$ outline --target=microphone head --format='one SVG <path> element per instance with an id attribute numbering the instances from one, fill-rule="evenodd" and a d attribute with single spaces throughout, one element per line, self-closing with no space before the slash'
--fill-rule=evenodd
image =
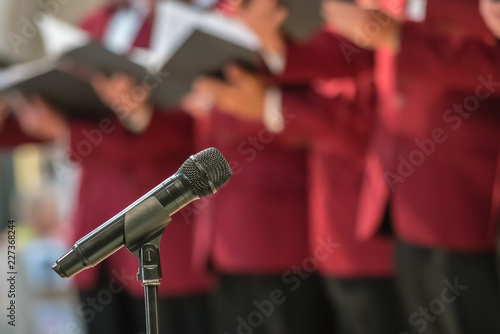
<path id="1" fill-rule="evenodd" d="M 224 185 L 232 176 L 232 171 L 228 163 L 220 151 L 215 148 L 208 148 L 192 156 L 183 164 L 179 170 L 186 175 L 186 176 L 199 198 L 205 197 L 214 193 Z"/>

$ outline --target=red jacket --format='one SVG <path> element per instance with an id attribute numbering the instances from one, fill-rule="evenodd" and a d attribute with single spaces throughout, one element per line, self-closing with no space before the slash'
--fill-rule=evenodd
<path id="1" fill-rule="evenodd" d="M 87 31 L 95 39 L 101 41 L 107 30 L 108 23 L 112 19 L 117 8 L 113 6 L 104 6 L 90 13 L 80 24 L 81 28 Z M 137 37 L 133 44 L 134 47 L 148 48 L 154 19 L 154 14 L 147 17 L 142 27 L 138 33 Z"/>
<path id="2" fill-rule="evenodd" d="M 79 238 L 123 209 L 165 179 L 175 173 L 185 160 L 194 152 L 192 120 L 180 112 L 171 114 L 156 111 L 147 131 L 138 135 L 128 132 L 115 120 L 112 125 L 114 129 L 111 133 L 103 135 L 102 143 L 93 146 L 91 154 L 84 156 L 81 151 L 82 142 L 89 141 L 82 131 L 89 127 L 95 130 L 99 125 L 72 124 L 72 152 L 79 154 L 80 160 L 73 153 L 73 158 L 80 161 L 82 168 L 78 208 L 75 217 L 75 224 Z M 183 295 L 209 290 L 213 279 L 206 274 L 192 270 L 193 226 L 185 222 L 180 215 L 176 215 L 167 228 L 162 238 L 161 255 L 164 277 L 159 291 L 161 295 Z M 107 265 L 112 273 L 125 271 L 127 275 L 135 276 L 138 266 L 137 259 L 124 249 L 109 258 Z M 114 11 L 110 8 L 103 8 L 90 15 L 82 25 L 90 31 L 95 38 L 101 38 Z M 96 278 L 96 269 L 89 269 L 76 276 L 76 280 L 80 288 L 88 289 L 94 286 Z M 140 32 L 134 46 L 148 47 L 153 18 L 148 18 Z M 134 278 L 126 286 L 127 290 L 137 296 L 143 296 L 143 288 Z"/>
<path id="3" fill-rule="evenodd" d="M 0 149 L 10 149 L 16 146 L 28 143 L 36 143 L 41 141 L 26 135 L 22 130 L 19 125 L 14 116 L 10 116 L 3 122 L 5 122 L 0 128 Z"/>
<path id="4" fill-rule="evenodd" d="M 300 265 L 308 255 L 307 240 L 307 215 L 306 151 L 301 143 L 291 143 L 271 134 L 259 124 L 240 121 L 215 111 L 214 116 L 200 124 L 199 134 L 204 146 L 212 145 L 218 148 L 229 162 L 233 170 L 233 177 L 220 192 L 195 206 L 192 217 L 197 220 L 197 258 L 201 265 L 211 261 L 217 270 L 228 273 L 279 274 L 289 269 L 295 264 Z"/>
<path id="5" fill-rule="evenodd" d="M 165 179 L 175 173 L 189 155 L 194 153 L 192 120 L 182 113 L 168 114 L 156 112 L 147 130 L 139 135 L 135 135 L 124 129 L 118 121 L 104 118 L 100 123 L 70 123 L 71 143 L 67 149 L 68 157 L 80 166 L 80 182 L 78 192 L 76 210 L 73 219 L 74 241 L 79 239 L 123 209 Z M 161 259 L 164 276 L 159 291 L 162 296 L 182 295 L 206 291 L 212 286 L 212 277 L 196 270 L 192 267 L 193 247 L 193 226 L 179 212 L 168 226 L 161 240 Z M 138 260 L 124 248 L 98 266 L 106 265 L 112 276 L 130 292 L 139 297 L 143 295 L 143 289 L 135 277 L 138 267 Z M 0 135 L 0 147 L 8 148 L 30 142 L 37 142 L 22 133 L 14 119 L 8 120 Z M 95 287 L 98 271 L 97 267 L 83 271 L 74 277 L 78 287 L 85 290 Z M 76 167 L 72 164 L 58 163 L 54 165 L 57 173 L 66 173 L 68 169 Z M 189 205 L 185 210 L 190 211 Z"/>
<path id="6" fill-rule="evenodd" d="M 193 154 L 192 123 L 188 116 L 181 113 L 171 115 L 157 112 L 147 130 L 139 135 L 132 134 L 115 121 L 109 127 L 113 130 L 108 133 L 102 132 L 102 140 L 93 145 L 86 133 L 93 130 L 95 141 L 100 138 L 97 134 L 98 127 L 94 124 L 72 124 L 71 147 L 73 159 L 79 161 L 81 168 L 81 177 L 77 209 L 74 220 L 77 239 L 89 232 L 123 209 L 165 179 L 175 173 L 189 155 Z M 161 295 L 180 295 L 207 290 L 210 286 L 211 278 L 192 269 L 192 255 L 193 243 L 192 226 L 182 219 L 182 215 L 175 215 L 165 231 L 161 241 L 161 257 L 164 276 L 160 290 Z M 114 276 L 118 272 L 133 276 L 137 272 L 138 262 L 127 250 L 122 249 L 107 260 L 107 267 Z M 78 286 L 84 289 L 91 288 L 95 283 L 97 270 L 93 268 L 85 271 L 75 277 Z M 134 278 L 125 288 L 137 296 L 143 296 L 143 288 Z M 85 147 L 91 147 L 90 154 L 88 151 Z"/>
<path id="7" fill-rule="evenodd" d="M 397 105 L 380 109 L 380 122 L 369 153 L 358 222 L 358 234 L 364 238 L 372 237 L 379 227 L 384 209 L 390 203 L 395 230 L 400 237 L 409 242 L 428 247 L 444 248 L 459 251 L 492 251 L 495 246 L 496 227 L 491 216 L 495 177 L 498 166 L 500 137 L 500 114 L 498 110 L 498 85 L 487 81 L 499 82 L 499 48 L 488 43 L 491 39 L 478 13 L 477 1 L 462 1 L 457 2 L 431 1 L 428 10 L 428 20 L 422 24 L 408 23 L 403 24 L 401 49 L 396 61 Z"/>
<path id="8" fill-rule="evenodd" d="M 365 155 L 375 115 L 374 102 L 375 91 L 373 84 L 373 57 L 372 52 L 361 50 L 332 33 L 322 32 L 315 37 L 306 45 L 289 47 L 290 55 L 286 72 L 282 77 L 297 77 L 297 73 L 308 74 L 312 85 L 310 89 L 283 87 L 283 109 L 290 119 L 283 135 L 304 136 L 310 140 L 309 169 L 310 245 L 312 254 L 327 241 L 337 245 L 329 256 L 319 261 L 319 270 L 322 274 L 346 277 L 387 276 L 392 274 L 392 240 L 388 237 L 376 237 L 369 241 L 361 241 L 356 238 L 355 225 L 364 169 Z M 352 59 L 348 59 L 339 47 L 342 43 L 348 49 L 360 51 L 352 55 Z M 309 60 L 314 58 L 316 53 L 308 53 L 316 49 L 324 49 L 321 59 L 324 63 Z M 329 95 L 333 88 L 337 88 L 340 93 Z M 297 66 L 295 73 L 292 65 Z"/>

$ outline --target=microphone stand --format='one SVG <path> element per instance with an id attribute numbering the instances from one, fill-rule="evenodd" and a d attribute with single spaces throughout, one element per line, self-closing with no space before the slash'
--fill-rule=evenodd
<path id="1" fill-rule="evenodd" d="M 130 212 L 125 216 L 124 229 L 125 246 L 139 261 L 139 266 L 137 276 L 137 280 L 142 282 L 144 288 L 145 298 L 146 334 L 159 334 L 159 317 L 158 288 L 162 276 L 162 272 L 160 258 L 160 243 L 162 235 L 171 218 L 168 213 L 156 198 L 152 197 Z"/>
<path id="2" fill-rule="evenodd" d="M 160 280 L 162 277 L 159 248 L 160 236 L 153 242 L 142 245 L 139 251 L 139 270 L 137 274 L 137 279 L 141 281 L 144 288 L 145 298 L 146 326 L 146 334 L 159 334 L 159 320 L 158 287 L 160 284 Z"/>

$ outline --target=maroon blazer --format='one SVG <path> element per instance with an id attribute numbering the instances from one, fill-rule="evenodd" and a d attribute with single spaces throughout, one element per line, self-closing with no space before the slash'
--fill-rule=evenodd
<path id="1" fill-rule="evenodd" d="M 77 209 L 74 219 L 77 239 L 81 237 L 123 209 L 165 179 L 175 173 L 189 155 L 194 154 L 192 120 L 183 113 L 169 114 L 157 112 L 147 130 L 139 135 L 135 135 L 124 129 L 117 121 L 109 122 L 109 132 L 101 132 L 103 140 L 97 141 L 100 137 L 97 133 L 98 127 L 94 124 L 71 124 L 71 150 L 73 159 L 78 161 L 81 166 L 81 177 Z M 193 234 L 192 226 L 179 215 L 174 215 L 161 240 L 161 253 L 162 267 L 165 273 L 160 288 L 160 294 L 164 296 L 173 296 L 205 291 L 211 286 L 211 278 L 194 270 L 192 264 Z M 122 249 L 110 257 L 105 264 L 112 275 L 123 272 L 130 276 L 134 276 L 137 271 L 138 260 L 126 250 Z M 75 279 L 79 287 L 85 289 L 92 288 L 96 281 L 97 270 L 93 268 L 80 273 Z M 139 297 L 144 294 L 140 283 L 133 278 L 125 286 L 128 291 Z M 95 144 L 90 143 L 88 133 L 93 133 Z"/>
<path id="2" fill-rule="evenodd" d="M 215 195 L 196 205 L 191 218 L 196 221 L 197 228 L 196 253 L 198 263 L 205 265 L 210 261 L 218 271 L 230 273 L 273 274 L 280 274 L 289 269 L 295 264 L 300 265 L 308 255 L 307 239 L 307 228 L 308 216 L 307 212 L 306 151 L 301 143 L 282 139 L 269 133 L 261 124 L 240 121 L 216 111 L 213 116 L 199 124 L 197 131 L 202 146 L 216 146 L 229 162 L 233 170 L 233 177 L 223 189 Z"/>
<path id="3" fill-rule="evenodd" d="M 334 77 L 350 77 L 359 72 L 365 70 L 371 70 L 373 65 L 371 61 L 367 61 L 371 56 L 371 52 L 358 47 L 343 37 L 330 31 L 323 29 L 308 40 L 304 42 L 300 42 L 287 41 L 286 67 L 283 73 L 278 76 L 279 81 L 283 83 L 308 83 L 315 79 L 330 79 Z"/>
<path id="4" fill-rule="evenodd" d="M 194 151 L 192 120 L 186 115 L 179 112 L 172 114 L 156 112 L 147 130 L 139 135 L 135 135 L 124 129 L 116 119 L 104 119 L 97 123 L 70 122 L 71 144 L 66 148 L 69 159 L 80 166 L 80 181 L 75 212 L 72 220 L 74 233 L 73 241 L 77 240 L 110 218 L 174 173 Z M 177 296 L 207 291 L 212 287 L 213 279 L 210 275 L 196 270 L 192 264 L 193 250 L 193 225 L 179 213 L 168 226 L 161 240 L 161 263 L 165 273 L 159 289 L 160 296 Z M 111 276 L 131 293 L 138 297 L 143 296 L 143 289 L 135 277 L 138 267 L 138 260 L 126 250 L 122 249 L 98 266 L 106 266 Z M 15 119 L 9 119 L 0 135 L 0 148 L 9 148 L 26 143 L 38 142 L 24 135 L 19 128 Z M 80 289 L 88 290 L 94 288 L 97 281 L 98 267 L 84 270 L 73 279 Z M 65 164 L 57 163 L 56 168 L 58 173 L 65 173 L 68 169 L 75 168 L 75 164 Z"/>
<path id="5" fill-rule="evenodd" d="M 109 23 L 117 9 L 115 6 L 103 6 L 90 13 L 80 24 L 81 28 L 87 31 L 95 39 L 101 41 L 105 34 Z M 134 47 L 148 48 L 154 19 L 154 13 L 147 17 L 133 44 Z"/>
<path id="6" fill-rule="evenodd" d="M 92 146 L 91 153 L 86 156 L 82 143 L 89 140 L 83 132 L 98 128 L 97 124 L 71 124 L 71 131 L 73 159 L 79 161 L 82 166 L 82 172 L 79 193 L 79 201 L 74 221 L 77 231 L 77 239 L 81 237 L 111 217 L 175 172 L 190 155 L 194 153 L 194 137 L 192 120 L 180 112 L 168 114 L 160 111 L 155 111 L 154 117 L 145 133 L 135 135 L 127 131 L 115 119 L 111 125 L 114 130 L 104 136 L 101 144 Z M 165 273 L 159 291 L 162 296 L 172 296 L 207 291 L 212 285 L 212 278 L 205 273 L 194 270 L 192 266 L 193 234 L 193 225 L 188 224 L 180 215 L 175 215 L 162 238 L 161 254 L 162 266 Z M 103 35 L 115 9 L 108 7 L 103 7 L 90 15 L 81 26 L 90 31 L 94 38 L 100 39 Z M 106 264 L 112 274 L 123 271 L 131 277 L 137 272 L 137 259 L 124 249 L 109 258 Z M 91 289 L 95 284 L 97 270 L 89 269 L 75 277 L 79 287 L 83 289 Z M 140 47 L 148 47 L 153 17 L 146 20 L 133 46 Z M 138 297 L 143 295 L 143 289 L 134 277 L 131 282 L 127 282 L 126 289 Z"/>
<path id="7" fill-rule="evenodd" d="M 495 176 L 498 168 L 500 141 L 500 115 L 498 111 L 499 55 L 499 48 L 489 43 L 488 33 L 477 11 L 477 1 L 462 1 L 457 2 L 430 1 L 428 20 L 424 23 L 407 23 L 403 25 L 401 50 L 396 59 L 396 94 L 392 95 L 396 103 L 385 103 L 386 108 L 379 111 L 380 120 L 369 153 L 358 222 L 358 234 L 365 239 L 373 236 L 379 228 L 384 209 L 390 203 L 394 226 L 398 236 L 408 242 L 428 247 L 444 248 L 457 251 L 490 251 L 494 249 L 496 225 L 491 217 Z M 465 21 L 472 25 L 463 26 Z"/>
<path id="8" fill-rule="evenodd" d="M 284 78 L 297 77 L 297 72 L 310 81 L 310 88 L 283 86 L 283 109 L 289 120 L 284 135 L 305 136 L 311 144 L 309 155 L 309 172 L 310 248 L 313 255 L 325 242 L 336 244 L 332 252 L 319 261 L 319 270 L 322 274 L 346 277 L 388 276 L 393 273 L 392 259 L 393 255 L 392 242 L 389 237 L 378 236 L 368 241 L 359 241 L 355 234 L 355 225 L 364 169 L 365 156 L 375 115 L 375 92 L 373 82 L 373 52 L 359 50 L 349 61 L 339 47 L 342 42 L 347 49 L 356 47 L 333 33 L 321 32 L 300 50 L 297 45 L 292 50 L 303 57 L 301 61 L 292 54 Z M 311 61 L 317 53 L 307 53 L 319 48 L 324 51 L 321 58 L 325 64 Z M 296 71 L 291 65 L 298 67 Z"/>

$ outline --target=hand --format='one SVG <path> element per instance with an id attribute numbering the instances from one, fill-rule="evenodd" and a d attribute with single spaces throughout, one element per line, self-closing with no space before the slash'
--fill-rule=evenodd
<path id="1" fill-rule="evenodd" d="M 145 87 L 137 85 L 133 78 L 125 74 L 117 73 L 108 78 L 102 75 L 96 75 L 92 80 L 92 85 L 97 94 L 105 104 L 111 108 L 117 115 L 119 119 L 126 127 L 135 132 L 142 132 L 149 124 L 153 111 L 153 106 L 149 103 L 150 93 Z"/>
<path id="2" fill-rule="evenodd" d="M 495 1 L 491 0 L 480 0 L 479 9 L 480 13 L 482 16 L 485 23 L 495 36 L 495 37 L 500 38 L 500 2 Z"/>
<path id="3" fill-rule="evenodd" d="M 373 49 L 384 46 L 397 50 L 399 46 L 399 30 L 400 22 L 396 19 L 381 11 L 366 9 L 371 4 L 366 4 L 360 7 L 356 4 L 329 0 L 324 0 L 322 8 L 323 17 L 330 28 L 342 35 L 362 48 Z M 379 28 L 376 34 L 371 33 L 374 24 Z M 384 21 L 383 25 L 378 21 Z"/>
<path id="4" fill-rule="evenodd" d="M 193 93 L 189 95 L 183 102 L 187 104 L 182 107 L 189 107 L 189 97 L 193 98 L 197 96 L 207 95 L 211 96 L 215 105 L 223 112 L 243 120 L 250 121 L 262 121 L 264 110 L 265 97 L 267 89 L 267 86 L 259 76 L 249 73 L 234 65 L 226 66 L 224 73 L 228 83 L 212 78 L 201 78 L 197 79 L 193 86 Z"/>
<path id="5" fill-rule="evenodd" d="M 214 106 L 214 102 L 212 94 L 205 92 L 200 91 L 193 88 L 193 89 L 188 95 L 184 96 L 182 100 L 180 105 L 183 111 L 184 111 L 191 116 L 196 119 L 202 119 L 208 117 L 211 113 Z"/>
<path id="6" fill-rule="evenodd" d="M 31 137 L 42 140 L 46 140 L 50 141 L 55 140 L 66 140 L 69 133 L 69 128 L 64 118 L 48 103 L 38 95 L 31 98 L 26 97 L 20 93 L 12 93 L 7 97 L 9 105 L 11 105 L 17 117 L 20 126 L 24 133 Z"/>
<path id="7" fill-rule="evenodd" d="M 240 1 L 237 11 L 237 15 L 261 40 L 263 50 L 272 53 L 284 53 L 285 49 L 285 43 L 280 30 L 282 25 L 288 15 L 286 8 L 279 4 L 277 0 L 252 0 L 248 1 Z"/>

